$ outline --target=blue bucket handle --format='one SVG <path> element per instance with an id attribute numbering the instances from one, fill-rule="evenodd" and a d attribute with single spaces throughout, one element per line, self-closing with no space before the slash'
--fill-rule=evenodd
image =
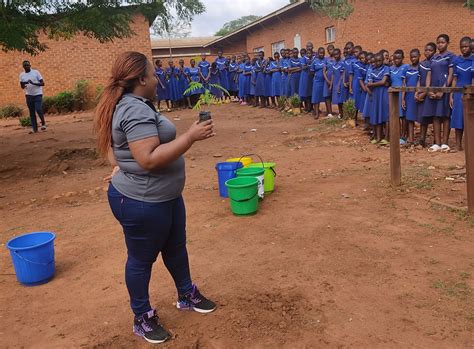
<path id="1" fill-rule="evenodd" d="M 28 259 L 22 256 L 16 251 L 12 251 L 16 256 L 25 261 L 30 263 L 38 265 L 47 266 L 51 264 L 52 263 L 54 263 L 54 259 L 46 263 L 39 262 L 35 262 Z"/>

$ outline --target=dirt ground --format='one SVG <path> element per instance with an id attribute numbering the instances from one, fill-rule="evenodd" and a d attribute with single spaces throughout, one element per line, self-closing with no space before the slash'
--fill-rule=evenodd
<path id="1" fill-rule="evenodd" d="M 466 207 L 466 190 L 463 177 L 452 174 L 464 166 L 464 153 L 430 154 L 425 150 L 409 149 L 402 152 L 403 186 L 394 190 L 389 185 L 389 149 L 368 144 L 367 136 L 360 130 L 342 126 L 339 121 L 313 120 L 309 116 L 291 117 L 277 112 L 224 104 L 213 110 L 218 135 L 209 141 L 198 143 L 186 155 L 187 184 L 184 192 L 188 215 L 188 247 L 193 278 L 205 295 L 216 301 L 219 306 L 216 312 L 206 315 L 177 311 L 174 307 L 176 295 L 171 278 L 160 260 L 155 264 L 151 285 L 151 298 L 164 324 L 175 336 L 161 348 L 294 348 L 349 347 L 474 348 L 474 219 L 463 212 L 433 203 L 438 200 L 457 207 Z M 110 212 L 102 179 L 111 169 L 95 156 L 91 113 L 48 116 L 49 131 L 30 135 L 13 120 L 0 122 L 0 272 L 0 340 L 2 348 L 151 348 L 132 333 L 132 318 L 124 281 L 125 248 L 121 229 Z M 264 160 L 277 162 L 276 190 L 261 203 L 258 215 L 237 218 L 231 214 L 228 201 L 218 197 L 215 163 L 247 152 L 258 153 Z M 5 243 L 8 239 L 25 232 L 46 230 L 56 232 L 56 277 L 46 285 L 25 288 L 17 283 Z M 194 119 L 196 112 L 182 111 L 168 114 L 182 133 Z"/>

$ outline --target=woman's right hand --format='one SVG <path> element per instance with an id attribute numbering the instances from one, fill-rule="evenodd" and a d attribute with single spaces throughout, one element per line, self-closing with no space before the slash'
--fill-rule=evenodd
<path id="1" fill-rule="evenodd" d="M 191 126 L 187 132 L 187 133 L 193 143 L 194 142 L 204 140 L 209 138 L 215 136 L 215 134 L 213 130 L 214 124 L 213 126 L 213 121 L 212 119 L 200 123 L 199 121 L 195 121 Z"/>

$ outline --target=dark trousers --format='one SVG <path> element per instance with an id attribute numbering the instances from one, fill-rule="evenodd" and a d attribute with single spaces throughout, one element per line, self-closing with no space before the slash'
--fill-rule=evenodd
<path id="1" fill-rule="evenodd" d="M 135 315 L 139 316 L 152 309 L 149 300 L 149 288 L 152 266 L 161 251 L 164 264 L 173 278 L 179 295 L 184 294 L 192 289 L 192 283 L 190 273 L 188 257 L 186 246 L 186 215 L 184 201 L 182 197 L 170 201 L 159 203 L 151 203 L 134 200 L 123 195 L 110 184 L 108 192 L 109 203 L 115 217 L 123 227 L 128 254 L 125 270 L 125 280 L 130 297 L 131 307 Z"/>
<path id="2" fill-rule="evenodd" d="M 31 121 L 32 128 L 34 132 L 36 132 L 38 128 L 37 124 L 36 113 L 37 113 L 41 121 L 42 126 L 46 125 L 45 124 L 45 121 L 42 108 L 42 95 L 36 95 L 34 96 L 30 95 L 26 95 L 26 101 Z"/>

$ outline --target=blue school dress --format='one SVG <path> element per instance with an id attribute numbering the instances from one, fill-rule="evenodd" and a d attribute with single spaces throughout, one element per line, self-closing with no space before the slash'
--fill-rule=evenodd
<path id="1" fill-rule="evenodd" d="M 405 80 L 406 76 L 406 72 L 408 68 L 408 64 L 402 64 L 402 65 L 398 67 L 393 65 L 389 67 L 390 71 L 390 81 L 391 87 L 402 87 L 403 85 L 403 81 Z M 401 93 L 399 93 L 399 113 L 400 117 L 405 117 L 405 112 L 402 107 L 401 100 Z"/>
<path id="2" fill-rule="evenodd" d="M 184 92 L 188 87 L 188 81 L 187 76 L 188 72 L 188 68 L 184 67 L 183 68 L 179 67 L 178 70 L 179 72 L 178 89 L 181 100 L 184 96 Z"/>
<path id="3" fill-rule="evenodd" d="M 325 100 L 323 92 L 324 92 L 324 85 L 325 83 L 323 71 L 326 63 L 324 57 L 323 59 L 315 58 L 312 62 L 310 69 L 310 71 L 314 73 L 312 89 L 312 93 L 311 100 L 312 104 L 316 104 L 324 102 Z"/>
<path id="4" fill-rule="evenodd" d="M 299 84 L 301 72 L 299 70 L 298 72 L 294 72 L 289 75 L 289 90 L 290 96 L 297 95 L 298 95 L 299 91 Z M 301 67 L 301 62 L 299 58 L 290 58 L 289 61 L 289 68 Z"/>
<path id="5" fill-rule="evenodd" d="M 362 111 L 364 118 L 370 118 L 370 112 L 371 104 L 373 100 L 372 95 L 373 97 L 373 94 L 371 95 L 366 92 L 366 99 L 365 99 Z M 368 64 L 367 67 L 366 78 L 365 76 L 364 84 L 367 85 L 369 81 L 369 76 L 370 76 L 373 69 L 373 65 Z"/>
<path id="6" fill-rule="evenodd" d="M 310 58 L 309 56 L 307 60 L 308 62 L 308 77 L 307 92 L 308 99 L 311 99 L 312 97 L 313 84 L 314 76 L 314 72 L 311 71 L 311 66 L 314 60 L 315 58 L 316 60 L 316 56 L 314 53 Z"/>
<path id="7" fill-rule="evenodd" d="M 310 93 L 308 90 L 308 87 L 310 75 L 310 69 L 309 65 L 310 61 L 308 57 L 304 56 L 299 59 L 300 61 L 302 70 L 301 70 L 298 89 L 298 95 L 302 98 L 306 98 L 312 95 Z"/>
<path id="8" fill-rule="evenodd" d="M 463 87 L 472 84 L 473 77 L 472 73 L 472 69 L 474 61 L 474 56 L 472 55 L 466 59 L 462 56 L 455 58 L 453 63 L 454 75 L 457 79 L 456 83 L 456 87 Z M 464 129 L 464 122 L 462 96 L 462 92 L 458 92 L 453 94 L 453 106 L 451 118 L 451 128 L 460 129 Z"/>
<path id="9" fill-rule="evenodd" d="M 257 73 L 254 65 L 251 65 L 251 73 L 249 81 L 249 95 L 251 96 L 255 96 L 256 81 L 257 77 Z"/>
<path id="10" fill-rule="evenodd" d="M 201 74 L 203 77 L 207 77 L 207 75 L 209 72 L 211 64 L 209 62 L 205 61 L 202 61 L 198 63 L 198 66 L 200 70 Z M 206 83 L 205 81 L 201 79 L 203 84 L 207 84 Z"/>
<path id="11" fill-rule="evenodd" d="M 333 62 L 335 63 L 329 67 L 332 71 L 332 75 L 334 79 L 333 81 L 332 96 L 332 104 L 339 104 L 344 103 L 345 100 L 343 82 L 343 77 L 345 68 L 345 64 L 341 61 L 337 62 Z"/>
<path id="12" fill-rule="evenodd" d="M 168 100 L 169 98 L 167 85 L 166 72 L 161 68 L 155 68 L 155 74 L 161 83 L 163 84 L 164 88 L 162 87 L 160 83 L 158 83 L 157 88 L 156 95 L 157 93 L 157 101 Z"/>
<path id="13" fill-rule="evenodd" d="M 444 85 L 447 81 L 449 70 L 449 68 L 453 66 L 453 59 L 456 57 L 450 52 L 445 52 L 442 54 L 436 54 L 432 57 L 431 62 L 431 87 L 439 87 Z M 438 117 L 450 117 L 449 97 L 449 93 L 444 93 L 442 98 L 438 100 L 433 100 L 434 108 L 434 114 L 431 116 Z"/>
<path id="14" fill-rule="evenodd" d="M 221 83 L 220 76 L 220 72 L 218 68 L 213 70 L 212 67 L 210 71 L 209 85 L 214 84 L 216 84 L 222 86 Z M 223 94 L 223 92 L 219 89 L 215 87 L 210 86 L 210 90 L 211 94 L 215 96 L 217 98 L 221 98 Z"/>
<path id="15" fill-rule="evenodd" d="M 229 80 L 229 91 L 235 92 L 238 91 L 238 74 L 237 72 L 239 68 L 238 64 L 235 60 L 234 62 L 230 62 L 229 67 L 228 82 Z"/>
<path id="16" fill-rule="evenodd" d="M 179 89 L 179 69 L 175 67 L 176 68 L 168 68 L 167 67 L 166 72 L 168 79 L 168 87 L 169 99 L 172 101 L 177 101 L 181 99 L 181 97 Z"/>
<path id="17" fill-rule="evenodd" d="M 267 61 L 267 64 L 264 70 L 265 82 L 265 92 L 264 96 L 267 97 L 271 97 L 272 95 L 272 74 L 270 71 L 270 65 L 272 61 Z"/>
<path id="18" fill-rule="evenodd" d="M 371 125 L 379 125 L 384 123 L 389 120 L 389 108 L 388 87 L 385 85 L 380 87 L 371 88 L 372 93 L 369 112 L 370 122 Z M 374 68 L 372 69 L 368 78 L 368 82 L 378 82 L 382 80 L 386 76 L 390 76 L 390 68 L 384 65 L 379 68 Z"/>
<path id="19" fill-rule="evenodd" d="M 363 102 L 365 102 L 365 93 L 360 85 L 360 81 L 365 79 L 367 70 L 366 65 L 362 64 L 362 63 L 358 61 L 353 63 L 352 68 L 352 73 L 353 77 L 352 81 L 353 99 L 354 97 L 355 106 L 357 110 L 361 111 L 363 107 Z"/>
<path id="20" fill-rule="evenodd" d="M 332 77 L 332 70 L 331 66 L 334 64 L 334 60 L 330 57 L 326 57 L 325 59 L 326 65 L 325 64 L 326 74 L 329 81 L 330 81 Z M 330 89 L 328 84 L 329 83 L 325 82 L 323 92 L 324 97 L 327 98 L 331 98 L 332 94 L 332 89 Z"/>
<path id="21" fill-rule="evenodd" d="M 421 104 L 416 101 L 414 97 L 416 92 L 407 92 L 405 95 L 405 99 L 406 109 L 404 112 L 405 116 L 408 121 L 419 121 L 420 118 Z M 417 65 L 416 67 L 408 66 L 405 76 L 406 76 L 405 81 L 407 87 L 416 87 L 419 80 L 419 68 Z"/>
<path id="22" fill-rule="evenodd" d="M 264 96 L 265 94 L 265 75 L 263 69 L 264 61 L 258 60 L 257 60 L 255 64 L 256 80 L 255 95 L 259 97 Z"/>
<path id="23" fill-rule="evenodd" d="M 282 89 L 281 91 L 282 84 L 282 80 L 281 82 L 282 77 L 282 73 L 280 71 L 276 71 L 272 73 L 271 87 L 272 86 L 271 92 L 271 96 L 274 97 L 278 97 L 282 95 Z M 272 70 L 276 69 L 280 69 L 280 61 L 272 61 L 270 64 L 270 69 Z"/>
<path id="24" fill-rule="evenodd" d="M 247 97 L 246 88 L 246 78 L 247 78 L 244 74 L 245 69 L 246 65 L 245 63 L 241 63 L 240 65 L 239 63 L 238 77 L 239 75 L 238 92 L 238 96 L 239 98 L 243 98 Z"/>
<path id="25" fill-rule="evenodd" d="M 344 83 L 348 85 L 349 83 L 349 79 L 350 75 L 353 70 L 353 64 L 357 62 L 358 60 L 354 57 L 356 56 L 347 56 L 343 61 L 345 73 L 344 78 Z M 350 91 L 349 86 L 347 87 L 346 88 L 343 84 L 342 88 L 344 101 L 345 101 L 350 98 L 354 99 L 353 94 L 350 94 Z"/>
<path id="26" fill-rule="evenodd" d="M 281 61 L 280 65 L 282 70 L 281 77 L 281 95 L 283 96 L 290 97 L 289 84 L 288 70 L 289 66 L 289 60 L 285 58 L 286 59 L 281 59 Z"/>
<path id="27" fill-rule="evenodd" d="M 229 76 L 228 71 L 227 60 L 225 57 L 219 58 L 220 57 L 216 58 L 215 62 L 220 73 L 219 75 L 220 77 L 220 85 L 224 88 L 229 91 Z"/>
<path id="28" fill-rule="evenodd" d="M 200 82 L 200 69 L 197 67 L 191 67 L 187 68 L 187 73 L 190 80 L 194 82 Z M 193 91 L 188 94 L 190 95 L 199 95 L 204 92 L 203 91 L 202 88 L 194 90 Z"/>
<path id="29" fill-rule="evenodd" d="M 431 99 L 426 95 L 420 109 L 420 113 L 421 113 L 420 117 L 419 122 L 423 124 L 430 123 L 432 122 L 432 117 L 434 114 L 434 109 L 435 107 L 434 100 Z M 431 60 L 425 60 L 420 62 L 419 66 L 420 84 L 421 87 L 426 87 L 427 76 L 430 71 L 431 73 Z"/>

